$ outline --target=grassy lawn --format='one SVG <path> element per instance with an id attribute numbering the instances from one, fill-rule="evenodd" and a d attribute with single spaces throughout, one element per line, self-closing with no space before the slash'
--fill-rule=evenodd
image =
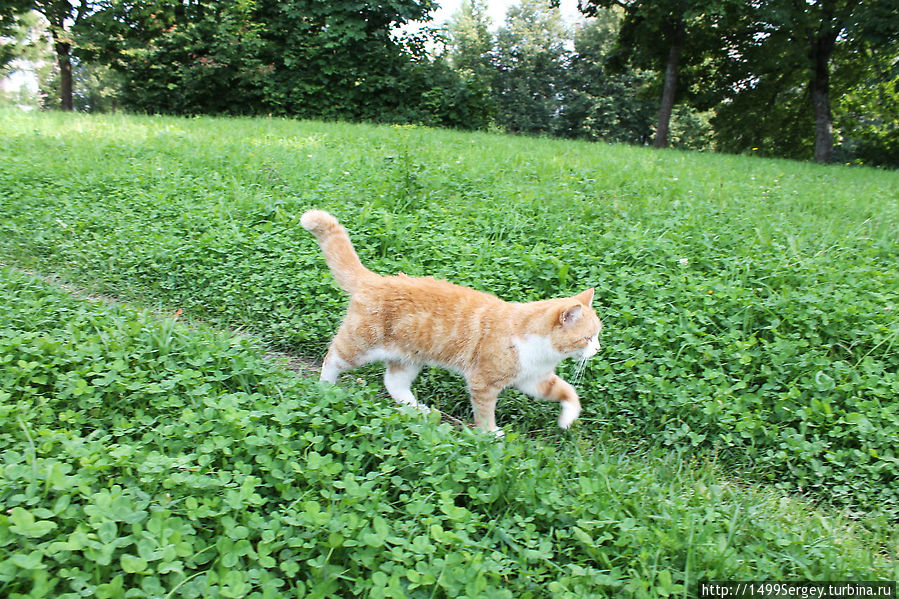
<path id="1" fill-rule="evenodd" d="M 5 458 L 0 496 L 0 593 L 39 596 L 167 596 L 333 595 L 451 597 L 660 596 L 693 593 L 697 579 L 897 579 L 895 518 L 899 511 L 899 350 L 899 172 L 425 129 L 259 119 L 183 119 L 0 112 L 0 260 L 7 265 L 0 284 L 0 450 Z M 511 435 L 502 443 L 395 411 L 379 392 L 379 370 L 366 368 L 334 390 L 296 377 L 262 360 L 258 344 L 310 357 L 321 357 L 346 302 L 298 217 L 310 206 L 331 210 L 345 223 L 365 264 L 376 271 L 434 275 L 521 302 L 596 287 L 604 344 L 579 386 L 585 411 L 572 433 L 555 430 L 554 408 L 510 391 L 502 397 L 497 417 Z M 419 398 L 470 422 L 462 383 L 433 369 L 415 383 Z M 20 271 L 33 271 L 168 314 L 180 307 L 194 328 L 142 312 L 78 299 Z M 208 328 L 245 330 L 255 342 L 234 340 Z"/>

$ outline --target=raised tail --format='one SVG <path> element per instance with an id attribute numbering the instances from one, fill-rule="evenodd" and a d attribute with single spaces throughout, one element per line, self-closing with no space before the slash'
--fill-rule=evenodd
<path id="1" fill-rule="evenodd" d="M 341 288 L 352 294 L 366 279 L 377 276 L 362 265 L 344 228 L 330 213 L 320 210 L 308 210 L 301 216 L 301 225 L 315 236 L 324 254 L 325 259 L 333 275 Z"/>

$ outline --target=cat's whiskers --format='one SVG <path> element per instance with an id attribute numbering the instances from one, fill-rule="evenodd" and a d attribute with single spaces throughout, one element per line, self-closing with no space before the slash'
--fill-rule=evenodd
<path id="1" fill-rule="evenodd" d="M 573 376 L 572 384 L 576 384 L 579 383 L 583 375 L 588 357 L 584 356 L 585 357 L 580 358 L 576 366 L 574 375 Z"/>

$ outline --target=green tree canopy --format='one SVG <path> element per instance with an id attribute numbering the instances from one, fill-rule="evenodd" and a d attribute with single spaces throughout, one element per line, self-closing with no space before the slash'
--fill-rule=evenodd
<path id="1" fill-rule="evenodd" d="M 835 129 L 841 134 L 841 146 L 838 150 L 840 160 L 859 160 L 865 163 L 899 167 L 899 43 L 876 52 L 869 49 L 857 52 L 838 62 L 834 72 L 834 87 L 848 90 L 837 98 L 834 104 Z"/>
<path id="2" fill-rule="evenodd" d="M 85 0 L 6 0 L 0 8 L 0 35 L 8 35 L 10 28 L 21 19 L 22 15 L 30 11 L 34 11 L 42 15 L 49 22 L 49 30 L 59 71 L 60 109 L 65 110 L 73 110 L 73 92 L 72 53 L 75 45 L 70 26 L 78 23 L 85 15 L 96 9 L 98 3 Z M 7 52 L 20 53 L 21 49 L 14 46 L 3 44 Z M 3 60 L 3 51 L 0 49 L 0 60 Z"/>
<path id="3" fill-rule="evenodd" d="M 650 85 L 652 74 L 621 64 L 615 71 L 609 67 L 609 59 L 615 48 L 621 22 L 620 10 L 606 9 L 597 12 L 594 18 L 580 25 L 574 35 L 574 51 L 567 74 L 567 93 L 562 115 L 565 136 L 612 142 L 625 142 L 643 145 L 652 140 L 653 119 L 657 111 L 657 104 L 645 98 L 642 92 Z"/>
<path id="4" fill-rule="evenodd" d="M 628 65 L 657 73 L 661 94 L 655 135 L 653 143 L 656 147 L 667 147 L 671 115 L 677 101 L 688 98 L 697 103 L 707 103 L 709 96 L 708 82 L 704 80 L 709 57 L 720 48 L 720 29 L 725 12 L 736 0 L 678 0 L 673 2 L 658 0 L 580 0 L 579 7 L 584 14 L 595 16 L 601 8 L 619 7 L 625 13 L 618 36 L 612 64 L 621 72 Z"/>
<path id="5" fill-rule="evenodd" d="M 23 18 L 31 7 L 31 3 L 25 0 L 11 0 L 0 6 L 0 74 L 4 74 L 9 64 L 25 52 L 26 37 L 23 30 L 27 25 L 23 22 Z"/>
<path id="6" fill-rule="evenodd" d="M 745 150 L 752 147 L 768 154 L 798 158 L 813 158 L 819 162 L 831 162 L 834 151 L 834 125 L 833 104 L 842 105 L 840 98 L 858 85 L 877 88 L 876 73 L 885 71 L 872 65 L 887 62 L 899 39 L 899 0 L 823 0 L 816 2 L 793 2 L 789 0 L 768 0 L 733 12 L 724 40 L 718 75 L 728 91 L 727 103 L 721 105 L 714 123 L 724 150 Z M 834 80 L 834 73 L 842 71 L 842 76 Z"/>
<path id="7" fill-rule="evenodd" d="M 403 33 L 398 28 L 414 21 L 424 21 L 435 6 L 433 0 L 187 0 L 177 3 L 156 1 L 126 2 L 115 0 L 91 14 L 82 27 L 85 54 L 109 64 L 124 75 L 124 104 L 143 111 L 174 113 L 277 114 L 309 118 L 417 122 L 454 126 L 477 126 L 484 122 L 484 105 L 473 85 L 428 55 L 426 48 L 433 38 L 427 29 Z"/>
<path id="8" fill-rule="evenodd" d="M 564 25 L 558 9 L 552 8 L 543 0 L 523 0 L 520 4 L 509 9 L 504 26 L 498 31 L 495 51 L 493 56 L 495 72 L 493 85 L 497 124 L 509 131 L 520 133 L 553 133 L 556 127 L 555 118 L 561 109 L 568 55 L 565 45 L 570 36 Z"/>
<path id="9" fill-rule="evenodd" d="M 0 77 L 4 76 L 13 70 L 12 63 L 17 59 L 38 60 L 46 56 L 48 50 L 46 41 L 43 37 L 44 30 L 42 24 L 40 14 L 32 10 L 14 15 L 8 18 L 8 22 L 0 25 Z"/>
<path id="10" fill-rule="evenodd" d="M 490 70 L 490 55 L 493 49 L 494 38 L 490 31 L 492 23 L 486 11 L 486 5 L 484 0 L 465 0 L 451 17 L 447 25 L 449 37 L 447 42 L 448 58 L 452 67 L 458 70 L 468 70 L 482 75 Z"/>

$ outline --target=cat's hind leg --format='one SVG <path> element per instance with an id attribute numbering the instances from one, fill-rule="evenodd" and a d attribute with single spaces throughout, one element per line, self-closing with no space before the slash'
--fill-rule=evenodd
<path id="1" fill-rule="evenodd" d="M 345 371 L 362 365 L 364 361 L 359 360 L 363 351 L 354 340 L 354 337 L 344 323 L 338 330 L 330 345 L 322 366 L 320 380 L 334 384 L 341 373 Z"/>
<path id="2" fill-rule="evenodd" d="M 334 349 L 332 344 L 324 360 L 321 371 L 320 380 L 331 384 L 335 384 L 340 373 L 351 368 L 353 366 L 341 357 Z"/>
<path id="3" fill-rule="evenodd" d="M 430 412 L 430 408 L 423 404 L 418 402 L 411 390 L 412 383 L 417 376 L 421 369 L 420 365 L 391 361 L 386 363 L 386 368 L 384 376 L 384 383 L 388 392 L 395 401 L 402 405 L 408 405 L 417 408 L 425 413 Z"/>
<path id="4" fill-rule="evenodd" d="M 564 429 L 568 429 L 581 412 L 581 407 L 577 393 L 571 385 L 552 372 L 544 378 L 526 382 L 515 386 L 520 390 L 535 397 L 560 402 L 561 410 L 557 425 Z"/>

